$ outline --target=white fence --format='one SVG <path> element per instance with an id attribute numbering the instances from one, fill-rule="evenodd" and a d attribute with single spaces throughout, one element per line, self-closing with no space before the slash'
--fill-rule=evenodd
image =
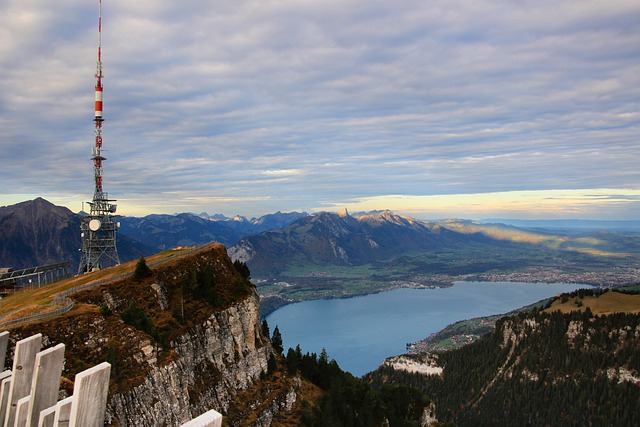
<path id="1" fill-rule="evenodd" d="M 16 343 L 12 369 L 0 372 L 0 427 L 102 427 L 104 423 L 111 365 L 105 362 L 77 374 L 75 378 L 73 395 L 58 402 L 59 389 L 64 360 L 65 344 L 60 344 L 41 351 L 42 343 L 42 334 L 37 334 Z M 182 425 L 182 427 L 221 427 L 223 417 L 215 411 L 210 411 Z M 0 332 L 0 371 L 4 368 L 9 338 L 9 332 Z"/>

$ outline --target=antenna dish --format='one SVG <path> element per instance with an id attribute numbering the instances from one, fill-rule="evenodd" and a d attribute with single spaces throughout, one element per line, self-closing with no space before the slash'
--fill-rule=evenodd
<path id="1" fill-rule="evenodd" d="M 101 225 L 101 224 L 100 220 L 96 219 L 92 219 L 89 223 L 89 229 L 92 231 L 98 231 Z"/>

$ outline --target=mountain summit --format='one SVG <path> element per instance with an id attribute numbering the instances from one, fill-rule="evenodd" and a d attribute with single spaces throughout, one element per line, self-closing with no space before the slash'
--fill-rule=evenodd
<path id="1" fill-rule="evenodd" d="M 73 272 L 77 268 L 80 257 L 79 250 L 82 246 L 80 224 L 80 217 L 65 207 L 57 206 L 40 197 L 35 199 L 8 206 L 0 207 L 0 267 L 26 268 L 35 266 L 68 261 Z M 149 248 L 119 233 L 118 238 L 118 248 L 121 261 L 125 262 L 151 253 Z"/>
<path id="2" fill-rule="evenodd" d="M 349 215 L 347 208 L 345 207 L 342 211 L 338 212 L 338 216 L 341 217 L 348 217 Z"/>
<path id="3" fill-rule="evenodd" d="M 41 197 L 36 199 L 19 203 L 11 206 L 0 207 L 0 258 L 5 267 L 23 268 L 64 261 L 75 262 L 78 258 L 78 250 L 81 246 L 80 227 L 80 220 L 75 214 L 65 207 L 56 206 Z"/>
<path id="4" fill-rule="evenodd" d="M 339 213 L 324 212 L 304 217 L 282 230 L 275 230 L 245 238 L 229 249 L 231 257 L 249 263 L 252 270 L 258 275 L 271 275 L 281 273 L 292 265 L 329 264 L 348 266 L 385 260 L 410 251 L 429 249 L 441 246 L 451 239 L 456 240 L 458 234 L 431 223 L 427 223 L 399 216 L 390 211 L 356 216 L 349 215 L 346 210 Z"/>

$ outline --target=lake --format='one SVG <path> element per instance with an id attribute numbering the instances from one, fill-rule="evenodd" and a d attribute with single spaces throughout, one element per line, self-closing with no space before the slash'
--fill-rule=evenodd
<path id="1" fill-rule="evenodd" d="M 511 282 L 456 282 L 453 287 L 428 289 L 399 289 L 355 298 L 306 301 L 285 306 L 271 313 L 266 317 L 271 331 L 278 326 L 283 338 L 285 355 L 288 348 L 300 344 L 302 351 L 320 354 L 323 347 L 327 350 L 330 359 L 335 359 L 342 369 L 359 376 L 376 369 L 386 357 L 406 353 L 405 344 L 420 340 L 456 321 L 489 315 L 506 313 L 563 292 L 568 292 L 589 286 L 576 284 L 517 283 Z"/>

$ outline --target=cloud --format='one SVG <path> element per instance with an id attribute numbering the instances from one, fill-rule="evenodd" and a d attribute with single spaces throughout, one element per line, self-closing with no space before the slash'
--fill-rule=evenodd
<path id="1" fill-rule="evenodd" d="M 453 194 L 511 194 L 515 192 L 590 189 L 632 190 L 640 188 L 637 153 L 640 117 L 640 7 L 636 1 L 503 1 L 407 1 L 401 3 L 357 0 L 314 2 L 308 0 L 191 2 L 114 0 L 103 5 L 103 48 L 105 99 L 105 186 L 123 210 L 160 209 L 166 193 L 180 194 L 165 211 L 198 210 L 252 214 L 272 210 L 309 209 L 362 198 L 391 202 L 387 194 L 402 194 L 412 197 Z M 97 3 L 66 0 L 53 4 L 42 0 L 25 2 L 11 0 L 0 5 L 0 159 L 12 159 L 0 168 L 0 194 L 36 194 L 60 198 L 93 194 L 90 154 L 93 143 L 92 108 L 97 36 Z"/>
<path id="2" fill-rule="evenodd" d="M 389 195 L 347 200 L 318 207 L 314 210 L 333 210 L 345 207 L 351 212 L 376 210 L 376 206 L 394 205 L 397 212 L 425 219 L 437 219 L 451 217 L 474 219 L 491 218 L 511 218 L 517 214 L 521 219 L 549 218 L 575 218 L 576 215 L 588 213 L 590 218 L 601 219 L 621 218 L 630 220 L 636 218 L 627 213 L 638 209 L 640 202 L 640 191 L 632 190 L 616 195 L 610 195 L 611 189 L 604 189 L 594 192 L 583 190 L 521 191 L 489 193 L 436 195 L 431 196 Z M 603 214 L 602 206 L 606 209 L 607 213 Z"/>

